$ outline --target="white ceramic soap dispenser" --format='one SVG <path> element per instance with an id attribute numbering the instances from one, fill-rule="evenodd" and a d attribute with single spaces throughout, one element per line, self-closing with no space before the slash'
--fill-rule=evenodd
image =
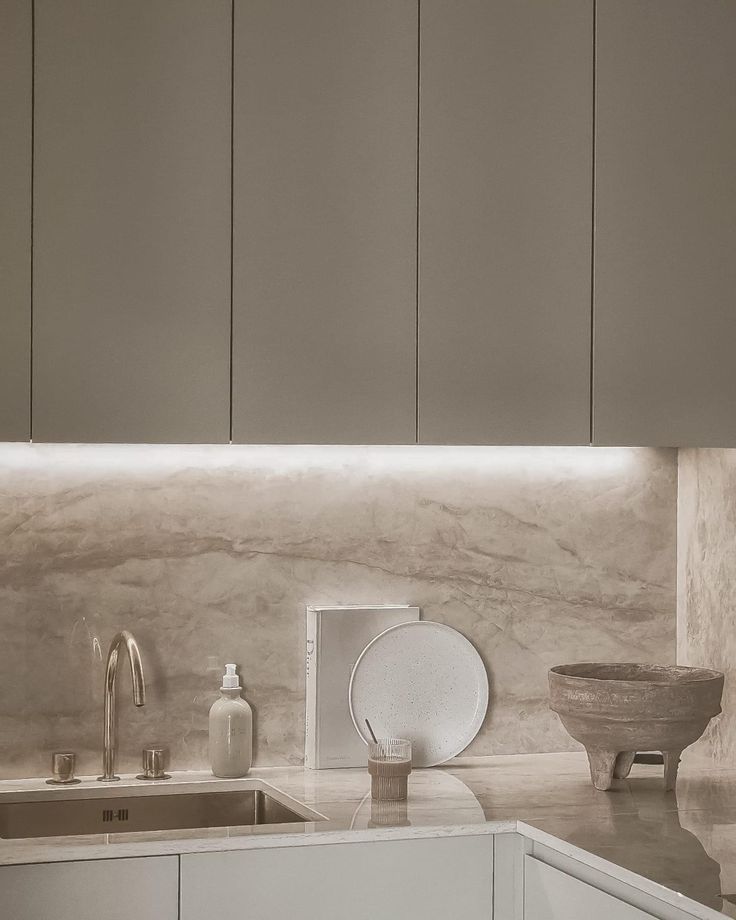
<path id="1" fill-rule="evenodd" d="M 250 706 L 241 696 L 241 688 L 235 664 L 227 664 L 220 692 L 220 698 L 213 703 L 209 713 L 209 755 L 212 772 L 216 776 L 226 778 L 242 777 L 247 774 L 252 764 L 252 711 Z"/>

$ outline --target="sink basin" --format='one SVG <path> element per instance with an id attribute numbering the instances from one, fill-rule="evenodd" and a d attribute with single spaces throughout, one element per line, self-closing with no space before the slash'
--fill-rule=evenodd
<path id="1" fill-rule="evenodd" d="M 142 794 L 131 793 L 102 796 L 95 789 L 82 791 L 93 795 L 70 798 L 54 798 L 53 792 L 46 798 L 36 801 L 0 802 L 0 838 L 8 839 L 175 830 L 205 828 L 280 825 L 323 820 L 321 816 L 274 789 L 253 788 L 223 791 L 177 791 L 173 789 L 155 795 L 150 787 Z M 280 801 L 276 796 L 285 799 L 289 804 Z"/>

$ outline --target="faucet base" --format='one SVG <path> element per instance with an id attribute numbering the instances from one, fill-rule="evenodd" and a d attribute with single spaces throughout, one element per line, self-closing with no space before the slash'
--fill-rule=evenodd
<path id="1" fill-rule="evenodd" d="M 97 777 L 97 781 L 102 782 L 115 782 L 120 781 L 120 776 L 114 775 L 110 777 L 101 776 Z"/>

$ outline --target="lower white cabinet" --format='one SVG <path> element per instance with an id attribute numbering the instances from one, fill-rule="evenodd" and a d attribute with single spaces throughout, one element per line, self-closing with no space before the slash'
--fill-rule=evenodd
<path id="1" fill-rule="evenodd" d="M 178 920 L 178 856 L 120 859 L 11 866 L 0 867 L 0 916 L 5 920 L 86 920 Z"/>
<path id="2" fill-rule="evenodd" d="M 374 920 L 379 914 L 389 920 L 672 920 L 693 920 L 703 912 L 677 898 L 665 898 L 632 876 L 622 880 L 614 868 L 592 867 L 582 852 L 579 859 L 521 833 L 300 845 L 194 854 L 0 867 L 0 920 L 180 920 L 287 920 Z"/>
<path id="3" fill-rule="evenodd" d="M 446 920 L 451 917 L 466 920 L 491 920 L 493 913 L 493 839 L 492 835 L 286 847 L 181 856 L 181 920 L 211 920 L 215 917 L 227 917 L 231 920 L 274 920 L 279 917 L 306 920 L 375 920 L 376 916 L 406 920 Z"/>
<path id="4" fill-rule="evenodd" d="M 527 855 L 524 859 L 524 920 L 590 920 L 597 917 L 607 920 L 655 920 L 654 916 L 578 879 Z"/>
<path id="5" fill-rule="evenodd" d="M 653 889 L 659 888 L 643 881 L 638 885 L 636 877 L 611 865 L 609 871 L 604 870 L 604 863 L 598 868 L 591 865 L 582 850 L 578 859 L 550 846 L 528 838 L 520 839 L 516 886 L 523 896 L 515 901 L 507 900 L 512 909 L 497 911 L 494 920 L 692 920 L 703 916 L 701 907 L 673 893 L 670 898 L 660 896 Z M 502 890 L 499 861 L 497 855 L 496 880 L 497 892 Z"/>

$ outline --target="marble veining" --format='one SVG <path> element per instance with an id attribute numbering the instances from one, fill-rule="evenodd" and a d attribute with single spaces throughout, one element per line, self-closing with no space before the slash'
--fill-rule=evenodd
<path id="1" fill-rule="evenodd" d="M 736 449 L 688 449 L 680 451 L 678 505 L 678 659 L 684 664 L 716 668 L 726 674 L 722 706 L 723 714 L 711 723 L 700 746 L 717 764 L 733 766 L 736 761 L 736 632 L 734 628 L 736 605 Z"/>
<path id="2" fill-rule="evenodd" d="M 99 770 L 103 661 L 110 639 L 122 626 L 133 631 L 140 644 L 149 686 L 146 707 L 134 710 L 121 672 L 119 769 L 136 773 L 142 744 L 155 741 L 170 746 L 173 770 L 206 767 L 207 716 L 226 660 L 239 662 L 247 697 L 255 709 L 256 761 L 259 765 L 300 764 L 303 757 L 304 685 L 304 604 L 403 603 L 420 605 L 424 617 L 459 628 L 479 650 L 490 675 L 492 706 L 469 754 L 569 750 L 573 744 L 547 706 L 546 671 L 553 664 L 584 659 L 673 662 L 675 651 L 675 547 L 676 455 L 669 450 L 564 448 L 388 448 L 142 447 L 3 445 L 0 456 L 0 778 L 45 774 L 53 749 L 77 750 L 82 774 Z"/>

